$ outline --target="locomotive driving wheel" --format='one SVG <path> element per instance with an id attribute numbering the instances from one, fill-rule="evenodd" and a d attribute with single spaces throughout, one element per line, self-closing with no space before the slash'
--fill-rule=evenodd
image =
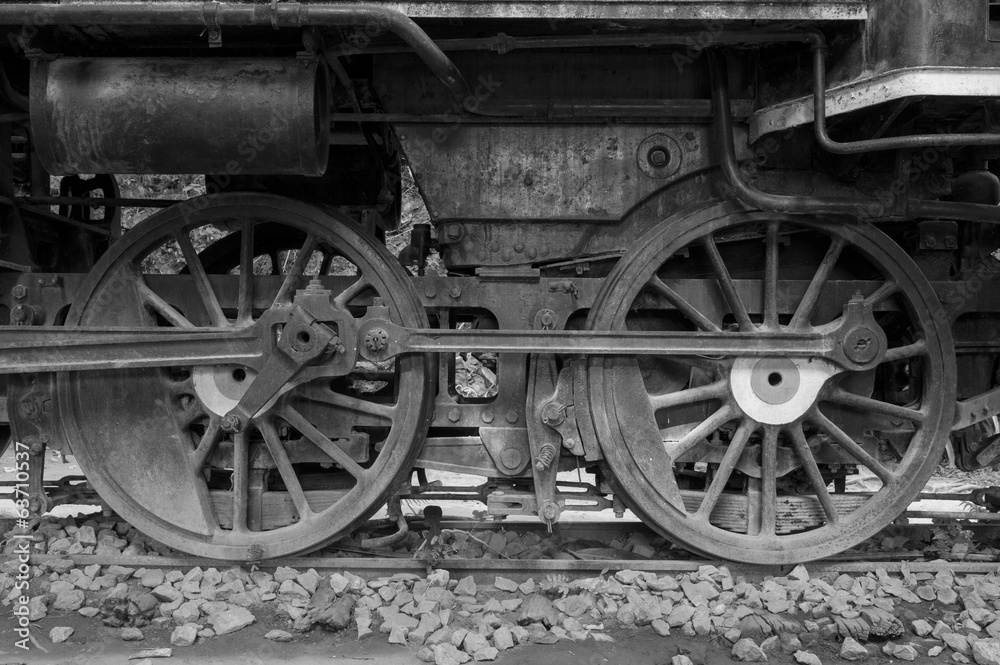
<path id="1" fill-rule="evenodd" d="M 377 510 L 406 477 L 426 433 L 432 393 L 433 358 L 411 355 L 374 367 L 347 366 L 335 372 L 329 363 L 314 362 L 288 380 L 274 378 L 273 369 L 228 363 L 224 357 L 211 365 L 66 373 L 59 376 L 59 404 L 69 443 L 91 483 L 108 505 L 144 533 L 170 546 L 197 555 L 234 560 L 256 560 L 304 552 L 342 534 Z M 427 327 L 426 315 L 402 268 L 385 247 L 357 231 L 352 222 L 300 202 L 269 194 L 208 195 L 161 211 L 126 233 L 99 262 L 81 287 L 67 318 L 70 326 L 153 326 L 204 329 L 247 329 L 263 319 L 317 300 L 341 317 L 335 327 L 341 338 L 325 350 L 342 358 L 355 321 L 373 309 L 403 326 Z M 275 381 L 276 394 L 239 427 L 226 419 L 257 381 Z M 310 342 L 308 328 L 286 333 L 292 344 Z"/>
<path id="2" fill-rule="evenodd" d="M 889 237 L 872 226 L 850 221 L 773 216 L 719 204 L 666 222 L 636 242 L 637 249 L 618 263 L 590 314 L 589 327 L 596 330 L 667 330 L 732 334 L 747 340 L 757 352 L 745 356 L 593 357 L 588 368 L 591 408 L 610 479 L 636 513 L 666 536 L 691 549 L 713 556 L 756 564 L 792 563 L 820 558 L 856 545 L 892 522 L 920 492 L 939 461 L 948 436 L 955 399 L 955 364 L 952 337 L 935 294 L 915 263 Z M 789 341 L 827 335 L 843 353 L 842 361 L 782 353 Z"/>

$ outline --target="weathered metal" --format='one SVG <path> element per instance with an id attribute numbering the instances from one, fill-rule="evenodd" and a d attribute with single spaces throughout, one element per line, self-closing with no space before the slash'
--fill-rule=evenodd
<path id="1" fill-rule="evenodd" d="M 812 360 L 802 362 L 786 352 L 791 344 L 779 342 L 763 360 L 738 352 L 692 357 L 672 356 L 668 359 L 687 367 L 670 390 L 662 390 L 635 357 L 590 358 L 590 402 L 597 434 L 610 472 L 634 511 L 665 534 L 698 551 L 756 563 L 802 561 L 821 557 L 871 536 L 907 507 L 937 466 L 950 427 L 954 403 L 955 364 L 950 332 L 931 287 L 908 257 L 872 227 L 743 212 L 731 206 L 717 206 L 679 215 L 641 239 L 633 254 L 619 263 L 591 311 L 588 325 L 593 330 L 619 330 L 639 326 L 643 290 L 664 291 L 663 279 L 709 263 L 717 278 L 719 307 L 710 318 L 673 294 L 667 293 L 690 327 L 704 330 L 725 327 L 731 336 L 753 331 L 781 330 L 792 336 L 831 326 L 829 315 L 817 316 L 816 308 L 821 288 L 835 270 L 866 271 L 858 256 L 884 274 L 886 282 L 839 304 L 833 322 L 852 319 L 851 308 L 900 297 L 916 339 L 887 339 L 877 323 L 847 324 L 852 331 L 841 338 L 852 356 L 864 358 L 886 344 L 884 363 L 919 361 L 920 372 L 911 376 L 918 402 L 907 405 L 877 397 L 859 374 Z M 827 248 L 791 317 L 778 316 L 777 305 L 782 264 L 813 243 Z M 882 490 L 870 496 L 828 490 L 830 464 L 823 451 L 832 447 L 840 463 L 866 467 L 882 480 Z M 887 466 L 864 440 L 865 430 L 901 429 L 907 439 L 896 466 Z M 746 237 L 751 232 L 766 245 L 755 266 L 740 262 L 739 246 L 721 253 L 715 237 Z M 733 286 L 732 264 L 764 277 L 754 303 L 746 304 Z M 706 462 L 710 471 L 700 483 L 684 475 L 690 464 Z M 799 249 L 782 250 L 779 238 L 801 236 Z M 787 482 L 804 484 L 809 490 L 788 491 Z M 839 258 L 846 253 L 855 258 L 849 269 Z M 719 458 L 707 456 L 717 446 L 725 453 Z M 705 403 L 704 412 L 691 409 Z"/>
<path id="2" fill-rule="evenodd" d="M 379 508 L 409 470 L 426 432 L 434 359 L 416 356 L 396 361 L 389 394 L 356 391 L 343 379 L 300 372 L 289 375 L 267 370 L 269 351 L 260 365 L 214 361 L 208 374 L 195 367 L 64 373 L 58 377 L 58 409 L 70 447 L 93 486 L 119 514 L 160 541 L 194 554 L 250 560 L 306 550 L 344 531 Z M 401 270 L 389 253 L 350 227 L 350 223 L 300 202 L 264 194 L 226 194 L 206 197 L 188 211 L 168 207 L 117 243 L 81 286 L 67 319 L 67 327 L 92 325 L 97 321 L 160 328 L 186 328 L 195 323 L 211 330 L 248 330 L 250 322 L 282 312 L 301 313 L 298 299 L 347 334 L 350 326 L 345 316 L 357 299 L 383 298 L 378 312 L 410 325 L 426 326 L 426 317 Z M 144 275 L 143 258 L 164 245 L 177 242 L 183 251 L 193 230 L 228 225 L 237 236 L 236 255 L 225 260 L 212 252 L 181 251 L 188 260 L 182 269 L 197 285 L 197 308 L 151 310 L 138 292 L 153 292 Z M 268 293 L 256 294 L 252 263 L 271 248 L 256 241 L 256 230 L 276 226 L 301 243 Z M 341 292 L 331 295 L 306 285 L 305 270 L 314 254 L 335 253 L 356 268 Z M 229 271 L 232 264 L 240 266 L 238 295 L 222 309 L 205 269 Z M 304 334 L 326 347 L 325 337 L 306 318 L 296 332 L 286 324 L 287 335 L 270 334 L 272 344 L 302 344 Z M 221 424 L 234 410 L 242 418 L 238 432 L 225 433 Z M 315 450 L 312 459 L 291 456 L 300 445 Z M 309 298 L 322 299 L 337 314 L 324 313 Z M 355 460 L 357 441 L 364 443 L 364 466 Z M 372 436 L 350 438 L 352 427 Z M 336 352 L 330 357 L 334 363 L 351 354 Z M 258 295 L 267 299 L 263 311 L 255 305 Z"/>
<path id="3" fill-rule="evenodd" d="M 184 173 L 322 175 L 329 155 L 329 84 L 325 67 L 315 59 L 207 58 L 59 58 L 34 62 L 31 75 L 31 126 L 39 157 L 48 172 L 59 175 L 82 173 Z"/>

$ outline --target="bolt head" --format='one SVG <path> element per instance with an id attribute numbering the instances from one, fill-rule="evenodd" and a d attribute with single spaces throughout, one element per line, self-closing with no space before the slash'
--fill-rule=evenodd
<path id="1" fill-rule="evenodd" d="M 457 299 L 461 296 L 462 292 L 461 287 L 455 286 L 450 289 L 449 293 L 452 298 Z"/>
<path id="2" fill-rule="evenodd" d="M 448 418 L 451 422 L 455 423 L 459 421 L 461 417 L 461 412 L 457 409 L 451 409 L 448 413 Z"/>
<path id="3" fill-rule="evenodd" d="M 13 287 L 12 292 L 12 297 L 19 300 L 27 297 L 27 288 L 22 284 L 18 284 Z"/>
<path id="4" fill-rule="evenodd" d="M 242 429 L 242 423 L 240 417 L 234 414 L 231 414 L 224 417 L 220 423 L 222 430 L 231 433 L 239 433 Z"/>

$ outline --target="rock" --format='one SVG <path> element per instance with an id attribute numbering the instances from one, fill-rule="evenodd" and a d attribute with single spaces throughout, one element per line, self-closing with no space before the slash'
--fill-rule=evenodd
<path id="1" fill-rule="evenodd" d="M 913 661 L 917 658 L 918 653 L 912 645 L 906 644 L 908 645 L 896 645 L 893 649 L 891 655 L 898 659 L 906 661 Z"/>
<path id="2" fill-rule="evenodd" d="M 84 605 L 85 595 L 83 591 L 79 589 L 70 589 L 72 590 L 63 591 L 58 594 L 52 606 L 54 610 L 67 611 L 75 611 Z"/>
<path id="3" fill-rule="evenodd" d="M 943 639 L 944 634 L 953 632 L 950 626 L 940 620 L 936 622 L 934 627 L 932 631 L 932 637 L 939 639 Z"/>
<path id="4" fill-rule="evenodd" d="M 311 596 L 310 592 L 292 580 L 285 580 L 280 585 L 278 591 L 278 595 L 299 596 L 307 599 Z"/>
<path id="5" fill-rule="evenodd" d="M 170 642 L 173 646 L 182 647 L 188 647 L 193 645 L 197 640 L 199 628 L 198 624 L 192 623 L 185 623 L 184 625 L 176 627 L 173 631 L 170 638 Z"/>
<path id="6" fill-rule="evenodd" d="M 977 665 L 1000 665 L 1000 643 L 996 640 L 978 640 L 972 644 L 972 654 Z"/>
<path id="7" fill-rule="evenodd" d="M 711 582 L 703 581 L 695 583 L 685 580 L 681 584 L 684 593 L 694 605 L 705 605 L 708 601 L 718 597 L 719 593 Z"/>
<path id="8" fill-rule="evenodd" d="M 431 648 L 434 656 L 434 661 L 436 665 L 462 665 L 470 661 L 471 657 L 464 652 L 459 651 L 454 645 L 447 643 L 435 645 Z"/>
<path id="9" fill-rule="evenodd" d="M 731 653 L 732 657 L 738 661 L 743 662 L 765 662 L 768 660 L 767 656 L 761 648 L 752 639 L 744 638 L 739 640 L 733 645 Z"/>
<path id="10" fill-rule="evenodd" d="M 83 547 L 97 547 L 97 539 L 93 527 L 89 526 L 84 526 L 79 528 L 75 536 L 76 541 Z"/>
<path id="11" fill-rule="evenodd" d="M 141 641 L 145 638 L 142 632 L 139 628 L 131 627 L 126 627 L 121 630 L 120 637 L 123 641 L 130 642 L 137 641 Z"/>
<path id="12" fill-rule="evenodd" d="M 321 624 L 332 630 L 342 630 L 350 624 L 356 602 L 353 595 L 345 595 L 338 598 L 325 607 L 316 606 L 309 612 L 309 619 L 315 623 Z"/>
<path id="13" fill-rule="evenodd" d="M 972 651 L 970 647 L 969 642 L 966 636 L 952 632 L 941 634 L 941 639 L 955 652 L 960 653 L 964 656 L 968 657 L 972 655 Z"/>
<path id="14" fill-rule="evenodd" d="M 822 662 L 819 657 L 812 653 L 807 651 L 801 651 L 801 650 L 794 653 L 793 658 L 794 656 L 795 661 L 801 665 L 822 665 Z"/>
<path id="15" fill-rule="evenodd" d="M 693 661 L 691 660 L 689 656 L 683 654 L 679 654 L 672 657 L 671 661 L 671 665 L 694 665 Z"/>
<path id="16" fill-rule="evenodd" d="M 518 584 L 512 580 L 499 576 L 495 578 L 494 586 L 499 590 L 512 593 L 518 591 Z"/>
<path id="17" fill-rule="evenodd" d="M 468 576 L 461 579 L 453 591 L 454 594 L 460 596 L 475 596 L 477 592 L 477 586 L 473 576 Z"/>
<path id="18" fill-rule="evenodd" d="M 153 658 L 170 658 L 172 655 L 172 648 L 155 648 L 151 649 L 145 649 L 132 654 L 128 658 L 129 661 L 143 659 L 147 659 L 147 660 Z M 139 665 L 138 663 L 133 665 Z"/>
<path id="19" fill-rule="evenodd" d="M 933 628 L 927 620 L 919 619 L 912 622 L 911 625 L 914 633 L 921 637 L 925 637 L 931 634 Z"/>
<path id="20" fill-rule="evenodd" d="M 477 632 L 469 632 L 465 637 L 462 643 L 463 650 L 472 655 L 481 650 L 489 646 L 489 644 L 485 636 Z"/>
<path id="21" fill-rule="evenodd" d="M 274 629 L 265 634 L 263 638 L 276 642 L 291 642 L 293 639 L 293 635 L 283 630 L 278 629 Z"/>
<path id="22" fill-rule="evenodd" d="M 152 589 L 164 583 L 164 572 L 160 569 L 153 569 L 145 572 L 140 579 L 140 584 L 144 587 Z"/>
<path id="23" fill-rule="evenodd" d="M 419 623 L 417 627 L 409 631 L 409 640 L 417 644 L 424 644 L 428 636 L 442 627 L 442 622 L 438 615 L 433 613 L 425 613 L 420 616 Z"/>
<path id="24" fill-rule="evenodd" d="M 409 631 L 408 627 L 398 624 L 393 625 L 389 634 L 388 642 L 392 644 L 407 645 L 407 638 Z"/>
<path id="25" fill-rule="evenodd" d="M 329 585 L 336 595 L 342 595 L 350 588 L 351 582 L 348 578 L 338 573 L 334 573 L 329 576 Z"/>
<path id="26" fill-rule="evenodd" d="M 690 621 L 694 614 L 695 609 L 688 605 L 679 605 L 674 608 L 666 618 L 667 623 L 672 628 L 679 627 Z"/>
<path id="27" fill-rule="evenodd" d="M 851 661 L 865 660 L 869 657 L 869 653 L 865 647 L 852 637 L 849 636 L 844 638 L 840 651 L 841 658 Z"/>
<path id="28" fill-rule="evenodd" d="M 178 623 L 183 624 L 195 622 L 201 615 L 199 602 L 189 601 L 180 605 L 171 615 Z"/>
<path id="29" fill-rule="evenodd" d="M 670 627 L 668 623 L 662 619 L 656 619 L 651 622 L 650 626 L 655 633 L 660 636 L 666 636 L 670 635 Z"/>
<path id="30" fill-rule="evenodd" d="M 235 607 L 210 617 L 208 619 L 217 635 L 225 635 L 242 629 L 254 623 L 255 619 L 254 615 L 243 607 Z"/>
<path id="31" fill-rule="evenodd" d="M 45 618 L 47 615 L 47 607 L 43 596 L 30 597 L 28 604 L 28 620 L 33 622 Z"/>
<path id="32" fill-rule="evenodd" d="M 930 657 L 936 657 L 944 651 L 944 647 L 940 645 L 932 646 L 928 651 L 927 655 Z"/>
<path id="33" fill-rule="evenodd" d="M 961 664 L 966 665 L 970 662 L 969 658 L 960 653 L 956 652 L 951 655 L 952 661 Z"/>
<path id="34" fill-rule="evenodd" d="M 319 574 L 315 570 L 311 569 L 306 572 L 301 574 L 296 577 L 296 581 L 299 586 L 304 589 L 310 594 L 316 593 L 320 580 Z"/>
<path id="35" fill-rule="evenodd" d="M 53 627 L 49 633 L 49 638 L 52 643 L 60 643 L 64 642 L 74 633 L 74 629 L 71 627 Z"/>
<path id="36" fill-rule="evenodd" d="M 450 581 L 450 574 L 447 570 L 439 569 L 435 569 L 427 577 L 427 583 L 429 587 L 440 587 L 447 588 Z"/>
<path id="37" fill-rule="evenodd" d="M 804 565 L 799 564 L 787 575 L 791 579 L 799 581 L 808 581 L 810 577 L 808 572 Z"/>
<path id="38" fill-rule="evenodd" d="M 183 594 L 168 584 L 164 583 L 154 588 L 151 592 L 152 595 L 162 602 L 172 602 L 183 599 Z"/>
<path id="39" fill-rule="evenodd" d="M 498 655 L 498 651 L 495 647 L 487 646 L 473 654 L 473 659 L 477 662 L 491 661 L 495 660 Z"/>
<path id="40" fill-rule="evenodd" d="M 544 623 L 550 626 L 556 624 L 555 615 L 555 609 L 551 601 L 546 597 L 539 595 L 533 595 L 526 598 L 521 608 L 521 612 L 518 619 L 518 623 L 522 625 L 534 623 Z"/>
<path id="41" fill-rule="evenodd" d="M 417 651 L 416 657 L 422 662 L 433 663 L 435 659 L 434 653 L 430 647 L 424 647 Z"/>
<path id="42" fill-rule="evenodd" d="M 495 630 L 492 637 L 494 645 L 498 651 L 505 651 L 514 647 L 514 638 L 509 628 L 502 626 Z"/>

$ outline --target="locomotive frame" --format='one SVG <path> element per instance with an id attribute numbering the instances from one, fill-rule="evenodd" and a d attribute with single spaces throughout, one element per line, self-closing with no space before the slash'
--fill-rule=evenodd
<path id="1" fill-rule="evenodd" d="M 387 502 L 398 535 L 366 544 L 386 545 L 406 532 L 401 497 L 478 498 L 495 517 L 528 513 L 552 526 L 566 508 L 632 510 L 662 534 L 697 552 L 753 563 L 796 562 L 823 557 L 866 539 L 896 518 L 917 495 L 949 446 L 965 471 L 1000 464 L 998 346 L 1000 300 L 986 285 L 999 271 L 1000 182 L 990 165 L 1000 141 L 994 122 L 1000 91 L 991 3 L 919 0 L 579 2 L 564 3 L 299 3 L 147 2 L 7 3 L 0 12 L 11 47 L 0 62 L 0 304 L 10 311 L 0 344 L 12 435 L 33 450 L 32 509 L 36 514 L 75 495 L 47 493 L 40 477 L 46 449 L 71 450 L 104 502 L 151 537 L 193 554 L 252 561 L 304 551 L 348 534 Z M 128 173 L 203 173 L 212 193 L 189 201 L 154 202 L 121 198 L 113 176 Z M 397 259 L 384 242 L 399 223 L 403 165 L 411 169 L 430 216 Z M 465 399 L 454 389 L 456 353 L 497 355 L 497 394 Z M 480 488 L 444 488 L 426 481 L 425 469 L 487 476 Z M 148 204 L 165 208 L 123 234 L 118 209 Z M 172 274 L 155 274 L 147 259 L 169 249 L 181 258 Z M 879 481 L 878 489 L 857 492 L 847 481 L 861 470 Z M 586 467 L 593 483 L 564 482 L 558 472 Z M 58 197 L 49 192 L 52 175 L 63 176 Z"/>

